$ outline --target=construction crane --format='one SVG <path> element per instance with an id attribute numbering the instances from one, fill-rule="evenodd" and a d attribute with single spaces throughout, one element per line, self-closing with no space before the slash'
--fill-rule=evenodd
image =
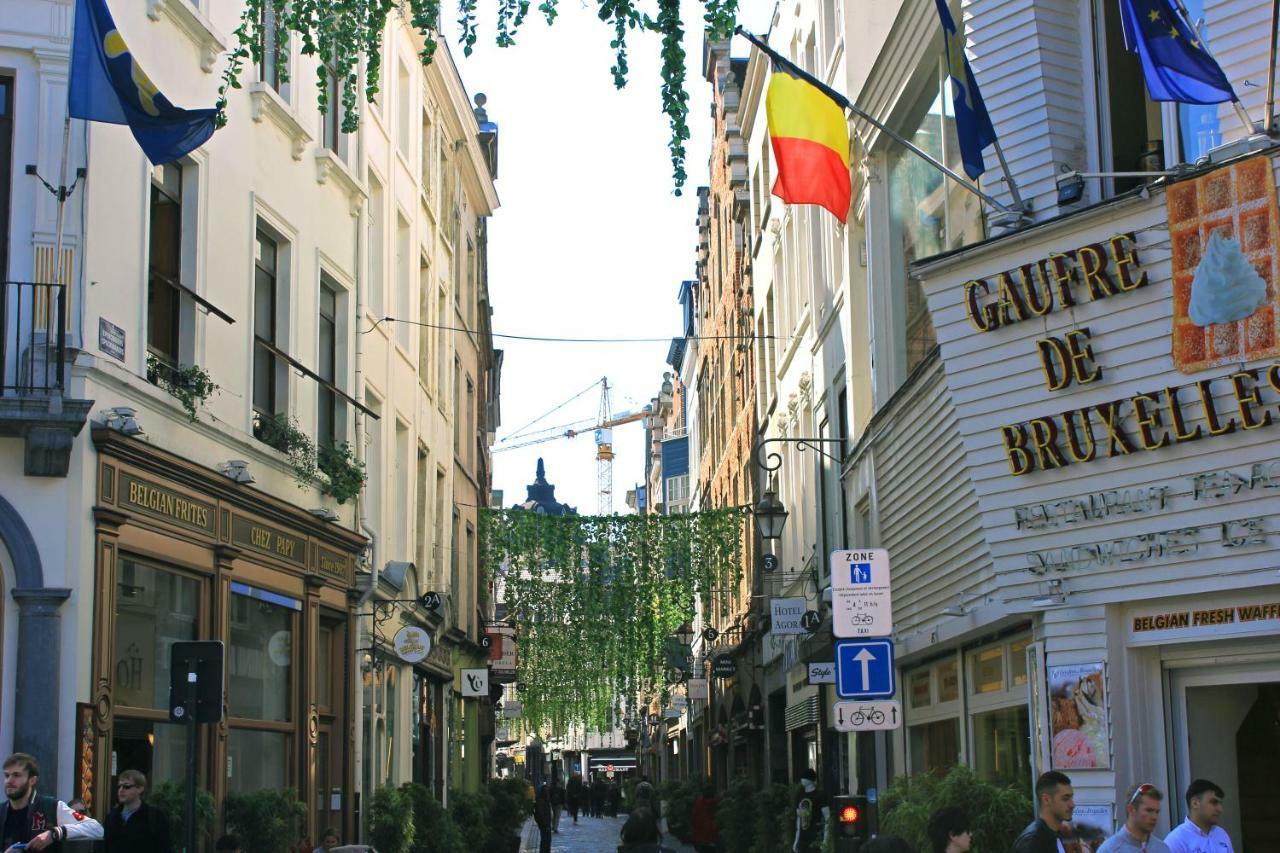
<path id="1" fill-rule="evenodd" d="M 639 409 L 619 412 L 611 412 L 609 383 L 607 377 L 603 377 L 588 388 L 600 385 L 600 402 L 597 417 L 594 424 L 584 427 L 591 421 L 579 421 L 543 430 L 538 433 L 519 432 L 506 438 L 493 452 L 512 450 L 563 438 L 573 438 L 592 431 L 596 446 L 598 489 L 598 514 L 610 516 L 613 512 L 613 478 L 612 471 L 614 455 L 612 437 L 613 428 L 642 420 L 652 414 L 652 405 L 647 405 Z M 585 392 L 580 392 L 526 426 L 530 426 L 580 397 Z M 529 436 L 516 444 L 508 444 L 511 440 Z"/>

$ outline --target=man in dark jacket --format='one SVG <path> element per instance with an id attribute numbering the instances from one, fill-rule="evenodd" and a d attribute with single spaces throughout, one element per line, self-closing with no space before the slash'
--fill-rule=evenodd
<path id="1" fill-rule="evenodd" d="M 1016 839 L 1011 853 L 1065 853 L 1057 829 L 1065 822 L 1070 821 L 1074 810 L 1073 791 L 1070 780 L 1063 772 L 1049 771 L 1038 777 L 1035 788 L 1039 817 Z"/>
<path id="2" fill-rule="evenodd" d="M 126 770 L 119 775 L 117 782 L 117 806 L 112 809 L 105 821 L 106 853 L 172 853 L 168 818 L 163 812 L 143 802 L 143 796 L 146 790 L 146 778 L 140 771 Z"/>
<path id="3" fill-rule="evenodd" d="M 580 773 L 574 772 L 570 778 L 566 789 L 567 807 L 573 819 L 574 825 L 578 823 L 579 810 L 584 808 L 585 787 Z"/>
<path id="4" fill-rule="evenodd" d="M 539 845 L 539 853 L 550 853 L 552 838 L 552 807 L 550 785 L 544 781 L 537 789 L 534 806 L 534 820 L 540 832 Z"/>

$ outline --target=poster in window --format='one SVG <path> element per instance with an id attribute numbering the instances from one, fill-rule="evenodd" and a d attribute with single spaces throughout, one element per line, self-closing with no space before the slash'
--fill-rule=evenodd
<path id="1" fill-rule="evenodd" d="M 1104 769 L 1110 767 L 1109 733 L 1104 663 L 1093 663 L 1052 666 L 1047 668 L 1050 704 L 1051 761 L 1054 769 Z"/>

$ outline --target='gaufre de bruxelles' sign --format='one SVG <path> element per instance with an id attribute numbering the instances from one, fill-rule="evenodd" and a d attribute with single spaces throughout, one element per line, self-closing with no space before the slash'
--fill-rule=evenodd
<path id="1" fill-rule="evenodd" d="M 1271 425 L 1280 415 L 1280 362 L 1260 369 L 1245 369 L 1185 384 L 1157 387 L 1116 399 L 1001 426 L 1001 443 L 1014 476 L 1107 458 L 1157 450 L 1164 447 Z M 979 333 L 989 332 L 1089 301 L 1108 299 L 1149 286 L 1149 276 L 1140 263 L 1132 232 L 1048 257 L 987 279 L 970 280 L 963 286 L 964 302 L 969 322 Z M 1059 336 L 1042 337 L 1035 344 L 1047 390 L 1056 391 L 1101 381 L 1104 371 L 1094 358 L 1089 327 L 1079 327 Z M 1229 402 L 1214 399 L 1228 394 Z"/>

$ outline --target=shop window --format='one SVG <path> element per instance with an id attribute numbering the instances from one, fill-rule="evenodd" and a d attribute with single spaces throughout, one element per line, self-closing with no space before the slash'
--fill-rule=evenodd
<path id="1" fill-rule="evenodd" d="M 1009 644 L 1009 659 L 1010 687 L 1021 687 L 1026 685 L 1028 680 L 1027 667 L 1027 655 L 1026 651 L 1030 643 L 1030 639 L 1022 639 Z"/>
<path id="2" fill-rule="evenodd" d="M 168 710 L 170 679 L 170 648 L 174 642 L 197 639 L 199 597 L 199 582 L 186 577 L 125 558 L 120 561 L 117 589 L 115 621 L 115 668 L 113 674 L 113 701 L 117 707 Z"/>
<path id="3" fill-rule="evenodd" d="M 919 280 L 906 275 L 909 264 L 920 259 L 977 242 L 985 237 L 981 203 L 978 197 L 907 150 L 896 146 L 889 154 L 890 255 L 894 266 L 892 288 L 903 287 L 902 301 L 895 327 L 902 340 L 895 346 L 905 354 L 905 376 L 932 348 L 937 341 Z M 959 173 L 964 169 L 955 128 L 949 72 L 939 62 L 908 123 L 901 129 L 914 144 Z"/>
<path id="4" fill-rule="evenodd" d="M 334 657 L 333 651 L 334 635 L 334 628 L 325 624 L 318 628 L 317 634 L 316 675 L 316 702 L 318 709 L 322 712 L 330 710 L 333 703 L 333 674 L 332 670 Z"/>
<path id="5" fill-rule="evenodd" d="M 911 707 L 917 709 L 929 707 L 932 703 L 931 686 L 931 670 L 925 669 L 912 674 L 909 678 Z"/>
<path id="6" fill-rule="evenodd" d="M 288 770 L 292 763 L 293 734 L 294 640 L 297 613 L 301 610 L 300 601 L 233 581 L 231 586 L 227 672 L 230 731 L 228 737 L 227 777 L 228 791 L 239 792 L 285 787 L 291 781 Z"/>
<path id="7" fill-rule="evenodd" d="M 959 668 L 956 660 L 949 660 L 942 663 L 937 667 L 938 699 L 939 703 L 944 703 L 959 700 Z"/>
<path id="8" fill-rule="evenodd" d="M 161 782 L 170 781 L 181 783 L 185 780 L 187 763 L 186 748 L 187 727 L 183 724 L 172 724 L 157 720 L 128 717 L 117 711 L 112 732 L 112 750 L 111 775 L 113 780 L 124 770 L 138 770 L 147 777 L 149 787 L 153 788 Z"/>
<path id="9" fill-rule="evenodd" d="M 289 784 L 287 769 L 292 761 L 290 736 L 286 733 L 262 730 L 232 728 L 228 735 L 227 758 L 227 790 L 232 793 L 243 793 L 269 789 L 280 790 Z"/>
<path id="10" fill-rule="evenodd" d="M 1019 705 L 973 715 L 973 766 L 978 775 L 985 780 L 1002 785 L 1011 785 L 1023 790 L 1028 789 L 1031 783 L 1030 756 L 1029 752 L 1030 732 L 1027 705 Z"/>
<path id="11" fill-rule="evenodd" d="M 980 651 L 973 656 L 972 677 L 973 692 L 980 694 L 1004 691 L 1003 655 L 1005 650 L 1002 645 Z"/>
<path id="12" fill-rule="evenodd" d="M 960 748 L 960 727 L 958 718 L 951 718 L 929 723 L 910 726 L 908 734 L 911 763 L 911 773 L 916 774 L 927 773 L 944 774 L 959 762 Z"/>

